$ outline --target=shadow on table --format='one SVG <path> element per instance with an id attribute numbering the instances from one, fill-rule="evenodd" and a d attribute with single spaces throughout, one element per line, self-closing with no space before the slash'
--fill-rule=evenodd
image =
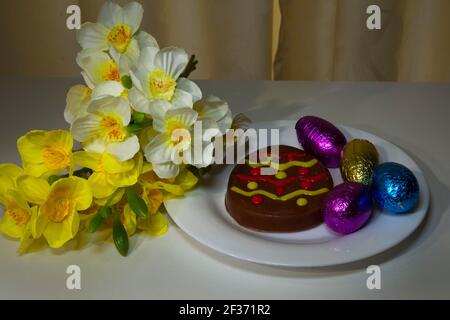
<path id="1" fill-rule="evenodd" d="M 351 263 L 334 266 L 309 268 L 298 268 L 267 266 L 249 262 L 242 261 L 216 252 L 199 243 L 182 232 L 184 239 L 190 243 L 203 253 L 211 258 L 234 268 L 238 268 L 250 272 L 254 272 L 265 275 L 283 277 L 295 277 L 316 278 L 331 277 L 356 271 L 365 271 L 369 265 L 381 265 L 384 263 L 397 258 L 412 250 L 414 244 L 415 250 L 427 250 L 423 247 L 433 245 L 428 241 L 439 224 L 444 214 L 450 206 L 449 188 L 438 179 L 427 165 L 416 157 L 410 155 L 423 171 L 430 189 L 430 206 L 426 218 L 415 232 L 403 241 L 394 247 L 384 252 L 369 258 Z"/>

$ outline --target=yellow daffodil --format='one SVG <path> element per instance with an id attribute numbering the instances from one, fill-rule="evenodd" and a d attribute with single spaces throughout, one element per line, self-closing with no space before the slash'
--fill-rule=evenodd
<path id="1" fill-rule="evenodd" d="M 124 226 L 126 231 L 127 231 L 128 236 L 132 236 L 136 231 L 137 221 L 136 215 L 132 210 L 130 206 L 126 201 L 126 197 L 124 197 L 121 202 L 118 203 L 115 208 L 119 214 L 120 216 L 121 221 Z M 113 222 L 113 217 L 111 217 L 109 222 L 112 226 Z"/>
<path id="2" fill-rule="evenodd" d="M 202 95 L 200 88 L 194 82 L 184 78 L 180 78 L 180 75 L 188 64 L 188 55 L 184 50 L 177 48 L 167 48 L 160 50 L 153 47 L 147 47 L 142 49 L 138 64 L 136 70 L 130 72 L 134 87 L 129 91 L 129 99 L 135 110 L 154 116 L 159 109 L 163 108 L 167 109 L 185 107 L 192 107 L 193 103 L 201 99 Z"/>
<path id="3" fill-rule="evenodd" d="M 76 85 L 71 87 L 68 92 L 66 98 L 66 105 L 64 113 L 64 117 L 67 123 L 71 124 L 78 118 L 87 115 L 87 109 L 90 102 L 91 101 L 92 89 L 84 85 Z"/>
<path id="4" fill-rule="evenodd" d="M 16 179 L 24 173 L 18 166 L 11 164 L 2 164 L 0 167 L 0 203 L 5 207 L 5 212 L 0 222 L 0 232 L 1 232 L 13 238 L 22 238 L 25 233 L 32 214 L 31 209 L 27 202 L 17 189 L 16 183 Z"/>
<path id="5" fill-rule="evenodd" d="M 80 45 L 84 49 L 93 49 L 101 51 L 109 50 L 109 53 L 114 57 L 115 61 L 119 61 L 121 65 L 128 69 L 135 64 L 139 56 L 140 51 L 139 49 L 147 46 L 158 47 L 157 42 L 153 37 L 143 31 L 137 32 L 141 23 L 143 15 L 143 8 L 138 2 L 131 2 L 122 7 L 115 3 L 108 1 L 102 7 L 98 19 L 98 23 L 84 23 L 77 34 L 77 39 Z"/>
<path id="6" fill-rule="evenodd" d="M 139 182 L 145 190 L 158 190 L 162 191 L 164 196 L 163 200 L 167 200 L 171 198 L 176 197 L 182 196 L 188 191 L 192 189 L 197 183 L 198 179 L 192 172 L 185 168 L 183 168 L 180 172 L 176 178 L 167 179 L 163 179 L 159 178 L 153 170 L 148 170 L 144 169 L 143 172 L 139 178 Z M 152 199 L 152 196 L 147 198 Z"/>
<path id="7" fill-rule="evenodd" d="M 143 161 L 143 157 L 141 153 L 138 153 L 134 158 L 124 162 L 120 162 L 106 152 L 102 154 L 82 151 L 74 153 L 74 163 L 78 165 L 92 169 L 94 171 L 88 180 L 92 190 L 93 194 L 96 199 L 103 199 L 108 197 L 112 194 L 119 188 L 129 186 L 136 184 L 142 169 Z"/>
<path id="8" fill-rule="evenodd" d="M 73 141 L 69 132 L 61 130 L 47 131 L 39 130 L 35 130 L 30 132 L 18 139 L 18 149 L 21 156 L 24 169 L 27 174 L 37 177 L 46 177 L 59 174 L 65 170 L 65 169 L 72 170 L 72 155 Z"/>
<path id="9" fill-rule="evenodd" d="M 198 116 L 197 112 L 190 108 L 177 108 L 159 112 L 155 116 L 153 120 L 153 129 L 158 133 L 144 148 L 144 150 L 147 161 L 151 163 L 156 174 L 161 178 L 172 178 L 177 176 L 181 162 L 199 167 L 204 167 L 212 163 L 213 157 L 214 145 L 211 138 L 220 133 L 216 122 L 210 119 L 205 119 L 197 123 L 201 128 L 200 132 L 195 132 L 193 127 L 197 120 Z M 200 157 L 194 158 L 195 154 L 200 154 Z M 199 134 L 200 137 L 195 138 L 194 134 Z M 202 149 L 194 151 L 197 147 Z"/>
<path id="10" fill-rule="evenodd" d="M 126 75 L 126 73 L 120 71 L 119 64 L 110 57 L 107 53 L 91 49 L 86 49 L 78 53 L 76 61 L 83 71 L 81 73 L 88 87 L 92 90 L 89 97 L 94 100 L 109 96 L 119 97 L 117 96 L 127 97 L 129 91 L 122 85 L 122 76 Z"/>
<path id="11" fill-rule="evenodd" d="M 164 198 L 162 190 L 149 188 L 144 187 L 142 197 L 146 203 L 149 209 L 148 216 L 145 218 L 138 218 L 137 224 L 137 228 L 146 232 L 153 236 L 160 236 L 166 233 L 168 229 L 168 222 L 164 216 L 160 211 L 160 208 L 163 202 Z"/>
<path id="12" fill-rule="evenodd" d="M 71 133 L 75 140 L 82 142 L 85 150 L 91 152 L 103 154 L 106 151 L 120 161 L 125 161 L 133 158 L 140 149 L 139 141 L 137 136 L 128 132 L 127 127 L 131 120 L 131 110 L 126 99 L 119 97 L 107 97 L 98 100 L 92 101 L 88 108 L 88 115 L 77 119 L 71 126 Z"/>
<path id="13" fill-rule="evenodd" d="M 80 219 L 78 212 L 88 209 L 91 205 L 93 197 L 89 184 L 86 180 L 76 177 L 62 178 L 50 186 L 46 180 L 30 176 L 22 176 L 17 179 L 17 186 L 22 192 L 26 200 L 30 203 L 37 204 L 40 208 L 36 218 L 31 221 L 31 233 L 34 238 L 39 238 L 42 234 L 52 248 L 58 248 L 64 245 L 68 241 L 74 238 L 78 231 Z"/>

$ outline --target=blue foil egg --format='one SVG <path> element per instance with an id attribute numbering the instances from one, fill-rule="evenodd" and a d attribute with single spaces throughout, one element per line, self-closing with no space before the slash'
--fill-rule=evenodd
<path id="1" fill-rule="evenodd" d="M 378 206 L 385 211 L 393 213 L 404 213 L 412 210 L 417 204 L 419 197 L 419 186 L 416 178 L 411 170 L 400 164 L 392 162 L 386 162 L 377 166 L 373 172 L 371 190 L 373 199 Z"/>

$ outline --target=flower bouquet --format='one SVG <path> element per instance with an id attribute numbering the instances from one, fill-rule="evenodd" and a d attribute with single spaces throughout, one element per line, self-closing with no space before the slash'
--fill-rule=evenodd
<path id="1" fill-rule="evenodd" d="M 146 232 L 154 237 L 166 233 L 168 223 L 164 215 L 163 201 L 182 196 L 197 185 L 201 170 L 212 164 L 215 147 L 214 139 L 225 134 L 230 127 L 235 126 L 227 103 L 215 96 L 203 98 L 201 89 L 187 77 L 196 67 L 195 55 L 190 57 L 183 49 L 172 47 L 160 49 L 152 35 L 138 30 L 144 13 L 140 3 L 132 2 L 122 7 L 112 2 L 106 2 L 101 9 L 97 23 L 85 23 L 77 33 L 77 39 L 82 49 L 77 55 L 76 62 L 80 66 L 85 84 L 76 85 L 68 90 L 64 115 L 71 131 L 57 130 L 51 131 L 33 130 L 18 139 L 18 148 L 22 162 L 22 168 L 14 164 L 0 164 L 0 201 L 5 209 L 0 225 L 0 231 L 9 237 L 21 240 L 18 253 L 26 253 L 38 240 L 53 248 L 59 248 L 82 234 L 105 230 L 109 232 L 119 253 L 125 256 L 129 250 L 129 237 L 138 232 Z M 193 131 L 199 124 L 205 133 L 200 141 L 192 138 Z M 200 159 L 191 156 L 199 147 L 202 151 Z"/>

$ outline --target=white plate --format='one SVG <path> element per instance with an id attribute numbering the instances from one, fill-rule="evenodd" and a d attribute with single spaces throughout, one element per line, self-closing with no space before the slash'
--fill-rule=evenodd
<path id="1" fill-rule="evenodd" d="M 391 161 L 400 163 L 411 169 L 416 176 L 420 187 L 420 201 L 414 212 L 407 214 L 392 215 L 376 209 L 371 219 L 365 227 L 350 235 L 340 236 L 330 231 L 324 224 L 304 232 L 288 233 L 266 233 L 249 230 L 238 225 L 225 209 L 224 200 L 229 174 L 233 168 L 232 164 L 225 166 L 215 172 L 202 181 L 200 186 L 184 198 L 167 201 L 165 205 L 171 217 L 182 230 L 201 243 L 221 253 L 245 260 L 268 265 L 299 267 L 310 267 L 327 266 L 348 263 L 375 255 L 396 245 L 409 236 L 420 224 L 426 215 L 429 204 L 429 190 L 421 169 L 406 153 L 391 143 L 369 133 L 349 127 L 338 126 L 349 141 L 354 138 L 367 139 L 375 145 L 379 153 L 381 162 Z M 255 124 L 254 128 L 280 128 L 280 144 L 299 147 L 294 129 L 295 121 L 278 121 Z M 330 169 L 335 185 L 343 182 L 338 169 Z"/>

